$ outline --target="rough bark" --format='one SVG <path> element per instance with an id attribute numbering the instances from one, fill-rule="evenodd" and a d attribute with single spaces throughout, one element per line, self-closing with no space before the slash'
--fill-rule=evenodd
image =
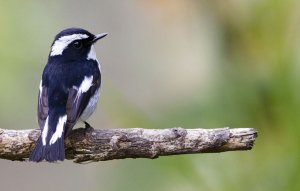
<path id="1" fill-rule="evenodd" d="M 161 129 L 143 129 L 139 128 L 125 129 L 106 129 L 80 128 L 72 131 L 70 135 L 65 141 L 66 155 L 66 159 L 73 160 L 77 163 L 101 161 L 116 159 L 135 158 L 149 158 L 153 159 L 162 156 L 184 154 L 207 153 L 215 153 L 228 151 L 245 150 L 251 150 L 258 132 L 254 129 L 250 128 L 241 128 L 231 129 L 227 128 L 211 129 L 185 129 L 181 128 Z M 40 134 L 40 130 L 12 130 L 0 129 L 0 158 L 11 160 L 27 160 L 31 151 L 32 151 Z"/>

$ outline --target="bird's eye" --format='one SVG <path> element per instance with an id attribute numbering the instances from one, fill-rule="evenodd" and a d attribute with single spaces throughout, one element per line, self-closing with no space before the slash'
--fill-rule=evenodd
<path id="1" fill-rule="evenodd" d="M 83 45 L 81 41 L 76 41 L 73 43 L 73 47 L 77 49 L 83 48 L 82 47 Z"/>

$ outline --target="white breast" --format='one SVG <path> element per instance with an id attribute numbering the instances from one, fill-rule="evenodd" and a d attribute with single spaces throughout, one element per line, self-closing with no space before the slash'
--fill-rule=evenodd
<path id="1" fill-rule="evenodd" d="M 98 88 L 98 89 L 95 93 L 91 98 L 88 104 L 80 117 L 80 120 L 85 121 L 88 119 L 95 110 L 100 96 L 100 88 Z"/>

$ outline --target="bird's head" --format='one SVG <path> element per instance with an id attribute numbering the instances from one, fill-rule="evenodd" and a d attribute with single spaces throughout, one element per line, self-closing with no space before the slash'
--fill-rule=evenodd
<path id="1" fill-rule="evenodd" d="M 106 36 L 107 34 L 108 33 L 103 33 L 96 35 L 93 34 L 83 29 L 79 28 L 69 28 L 64 30 L 57 34 L 52 44 L 51 49 L 49 56 L 49 58 L 61 58 L 65 60 L 75 60 L 73 61 L 86 59 L 88 60 L 93 59 L 91 60 L 96 60 L 96 53 L 95 53 L 93 45 L 100 39 Z"/>

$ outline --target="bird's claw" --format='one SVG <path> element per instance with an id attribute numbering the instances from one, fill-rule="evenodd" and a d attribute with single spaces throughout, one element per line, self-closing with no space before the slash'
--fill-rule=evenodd
<path id="1" fill-rule="evenodd" d="M 89 123 L 85 122 L 84 121 L 85 127 L 85 132 L 89 132 L 93 130 L 94 129 Z"/>

